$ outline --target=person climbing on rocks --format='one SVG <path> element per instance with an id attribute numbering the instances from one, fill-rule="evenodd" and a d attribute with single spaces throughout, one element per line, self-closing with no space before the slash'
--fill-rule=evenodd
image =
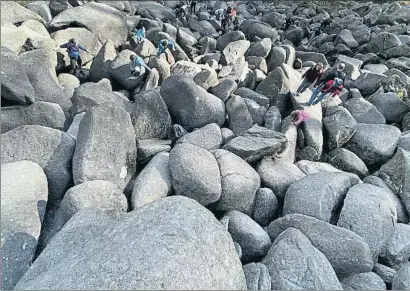
<path id="1" fill-rule="evenodd" d="M 132 74 L 132 76 L 141 76 L 145 74 L 146 70 L 151 71 L 151 69 L 146 65 L 144 61 L 140 56 L 136 55 L 131 55 L 130 58 L 130 67 Z"/>
<path id="2" fill-rule="evenodd" d="M 340 95 L 344 82 L 345 82 L 346 74 L 343 72 L 345 68 L 345 63 L 339 63 L 336 71 L 332 71 L 321 78 L 318 82 L 319 86 L 315 89 L 310 99 L 306 104 L 308 106 L 315 105 L 324 99 L 327 94 L 331 94 L 332 98 Z"/>
<path id="3" fill-rule="evenodd" d="M 222 29 L 225 31 L 228 31 L 231 26 L 233 25 L 236 15 L 236 10 L 232 7 L 229 6 L 226 10 L 224 14 L 223 18 L 221 22 Z"/>
<path id="4" fill-rule="evenodd" d="M 190 7 L 190 12 L 191 14 L 195 14 L 196 13 L 196 9 L 197 1 L 195 0 L 191 0 Z"/>
<path id="5" fill-rule="evenodd" d="M 331 18 L 326 18 L 328 19 L 323 20 L 321 24 L 315 31 L 312 37 L 308 42 L 307 44 L 310 44 L 313 40 L 318 38 L 322 33 L 325 28 L 330 25 L 333 21 Z"/>
<path id="6" fill-rule="evenodd" d="M 324 72 L 323 68 L 323 64 L 320 62 L 313 66 L 306 71 L 302 76 L 303 80 L 296 93 L 297 93 L 296 96 L 299 96 L 301 92 L 302 93 L 309 87 L 310 87 L 313 83 L 315 87 L 317 83 L 322 77 Z"/>
<path id="7" fill-rule="evenodd" d="M 292 15 L 290 12 L 287 16 L 286 21 L 284 25 L 283 32 L 284 30 L 284 32 L 288 30 L 290 26 L 295 24 L 295 20 L 294 20 Z"/>
<path id="8" fill-rule="evenodd" d="M 143 27 L 137 30 L 135 35 L 137 39 L 137 44 L 143 43 L 145 40 L 146 36 L 145 27 Z"/>
<path id="9" fill-rule="evenodd" d="M 69 73 L 75 75 L 77 67 L 77 65 L 80 69 L 80 74 L 84 74 L 83 70 L 82 69 L 82 61 L 80 53 L 80 49 L 86 52 L 91 54 L 85 47 L 80 44 L 73 38 L 71 38 L 67 43 L 60 45 L 60 48 L 66 48 L 68 54 L 70 58 L 70 63 L 71 67 Z"/>
<path id="10" fill-rule="evenodd" d="M 226 9 L 222 8 L 215 10 L 215 15 L 216 19 L 220 21 L 220 19 L 221 21 L 224 15 L 225 15 Z"/>
<path id="11" fill-rule="evenodd" d="M 183 1 L 177 6 L 176 11 L 176 16 L 177 18 L 184 17 L 187 15 L 188 6 L 186 2 L 184 1 Z"/>
<path id="12" fill-rule="evenodd" d="M 168 55 L 167 48 L 172 49 L 170 50 L 175 51 L 175 47 L 174 43 L 171 40 L 163 39 L 159 42 L 157 50 L 157 55 L 159 56 L 163 53 L 165 53 L 168 63 L 170 63 L 170 61 Z"/>
<path id="13" fill-rule="evenodd" d="M 304 112 L 304 107 L 300 107 L 300 108 L 296 110 L 291 113 L 291 117 L 292 123 L 296 126 L 300 125 L 303 121 L 305 121 L 310 118 L 309 117 L 308 113 L 305 110 Z"/>

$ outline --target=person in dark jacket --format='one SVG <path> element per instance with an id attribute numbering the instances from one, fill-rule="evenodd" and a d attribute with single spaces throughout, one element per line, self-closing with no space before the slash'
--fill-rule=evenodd
<path id="1" fill-rule="evenodd" d="M 196 9 L 197 1 L 195 0 L 191 0 L 190 6 L 190 10 L 191 14 L 192 14 L 196 13 Z"/>
<path id="2" fill-rule="evenodd" d="M 82 68 L 82 61 L 80 53 L 80 49 L 91 54 L 85 47 L 80 44 L 73 38 L 66 43 L 62 45 L 60 45 L 60 48 L 66 48 L 68 54 L 70 58 L 70 62 L 71 66 L 69 73 L 75 75 L 76 70 L 78 65 L 80 69 L 80 73 L 84 74 L 83 73 Z"/>
<path id="3" fill-rule="evenodd" d="M 323 75 L 324 71 L 323 70 L 323 64 L 320 62 L 314 66 L 308 69 L 302 76 L 303 80 L 296 93 L 297 93 L 296 96 L 299 96 L 301 92 L 302 93 L 310 86 L 313 84 L 316 86 L 317 81 L 321 79 Z"/>
<path id="4" fill-rule="evenodd" d="M 286 21 L 284 25 L 284 29 L 282 30 L 286 31 L 288 30 L 290 26 L 295 24 L 295 21 L 291 14 L 289 14 L 286 19 Z"/>

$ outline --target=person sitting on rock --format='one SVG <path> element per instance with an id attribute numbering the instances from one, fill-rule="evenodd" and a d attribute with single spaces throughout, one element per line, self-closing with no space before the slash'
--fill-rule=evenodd
<path id="1" fill-rule="evenodd" d="M 292 123 L 296 126 L 300 125 L 302 122 L 307 120 L 308 118 L 309 120 L 309 116 L 305 110 L 304 112 L 304 107 L 300 107 L 299 109 L 294 111 L 291 113 L 291 117 Z"/>
<path id="2" fill-rule="evenodd" d="M 302 76 L 303 80 L 296 93 L 297 93 L 296 96 L 299 96 L 301 92 L 302 93 L 310 86 L 311 86 L 313 83 L 315 87 L 317 83 L 322 77 L 324 72 L 323 69 L 323 64 L 320 62 L 313 66 L 306 71 Z"/>
<path id="3" fill-rule="evenodd" d="M 217 20 L 222 20 L 222 19 L 226 12 L 226 9 L 222 8 L 215 10 L 215 15 Z"/>
<path id="4" fill-rule="evenodd" d="M 158 57 L 159 56 L 163 53 L 165 53 L 168 63 L 170 63 L 169 57 L 168 55 L 167 48 L 172 49 L 170 50 L 175 51 L 175 47 L 173 42 L 171 40 L 163 39 L 159 42 L 157 52 Z"/>
<path id="5" fill-rule="evenodd" d="M 136 55 L 131 55 L 130 58 L 130 67 L 132 74 L 132 76 L 140 76 L 144 74 L 145 74 L 146 70 L 151 71 L 151 69 L 146 65 L 144 61 L 140 56 Z"/>
<path id="6" fill-rule="evenodd" d="M 138 29 L 135 35 L 137 39 L 137 44 L 143 43 L 145 40 L 146 36 L 145 27 L 141 27 L 143 28 Z"/>
<path id="7" fill-rule="evenodd" d="M 85 47 L 80 44 L 73 38 L 66 43 L 61 45 L 60 44 L 60 48 L 66 48 L 70 59 L 70 63 L 71 67 L 69 73 L 75 75 L 77 67 L 77 65 L 80 69 L 80 74 L 84 74 L 83 70 L 82 69 L 82 61 L 80 53 L 80 49 L 91 54 Z"/>

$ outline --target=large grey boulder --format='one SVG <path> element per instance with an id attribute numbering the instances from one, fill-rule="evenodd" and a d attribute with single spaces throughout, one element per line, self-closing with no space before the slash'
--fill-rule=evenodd
<path id="1" fill-rule="evenodd" d="M 26 8 L 37 14 L 41 16 L 46 23 L 50 22 L 52 19 L 52 17 L 50 9 L 46 2 L 39 1 L 36 1 L 26 4 L 25 8 Z"/>
<path id="2" fill-rule="evenodd" d="M 381 167 L 377 175 L 384 180 L 389 187 L 394 193 L 400 197 L 408 213 L 410 213 L 410 185 L 407 179 L 409 171 L 410 163 L 410 152 L 401 148 L 399 148 L 394 156 L 385 164 Z"/>
<path id="3" fill-rule="evenodd" d="M 68 221 L 74 214 L 86 208 L 95 208 L 111 215 L 118 215 L 122 213 L 126 213 L 128 208 L 127 199 L 120 189 L 116 185 L 111 182 L 100 180 L 95 180 L 82 183 L 71 188 L 66 192 L 60 206 L 61 216 L 64 223 Z"/>
<path id="4" fill-rule="evenodd" d="M 396 276 L 397 271 L 391 268 L 386 266 L 379 263 L 377 263 L 374 265 L 373 272 L 374 272 L 387 284 L 392 284 L 395 274 Z"/>
<path id="5" fill-rule="evenodd" d="M 2 179 L 1 188 L 1 237 L 2 277 L 1 284 L 3 290 L 12 290 L 15 285 L 28 269 L 34 260 L 43 220 L 45 213 L 48 196 L 47 178 L 42 168 L 37 164 L 33 162 L 24 160 L 16 162 L 3 164 L 1 167 L 1 175 Z"/>
<path id="6" fill-rule="evenodd" d="M 160 3 L 148 1 L 140 1 L 142 2 L 138 2 L 137 10 L 138 14 L 151 19 L 158 19 L 165 22 L 166 21 L 175 18 L 175 13 L 173 9 L 169 7 L 160 4 Z"/>
<path id="7" fill-rule="evenodd" d="M 46 23 L 45 22 L 41 17 L 41 16 L 34 12 L 28 9 L 21 5 L 17 2 L 11 1 L 4 1 L 2 2 L 1 3 L 1 7 L 2 13 L 1 18 L 2 26 L 4 22 L 5 23 L 17 24 L 23 22 L 27 20 L 36 20 L 42 23 Z"/>
<path id="8" fill-rule="evenodd" d="M 306 176 L 297 166 L 290 162 L 271 158 L 272 157 L 268 157 L 261 160 L 257 167 L 258 174 L 260 175 L 262 182 L 264 186 L 270 189 L 280 198 L 284 198 L 288 187 L 296 181 Z"/>
<path id="9" fill-rule="evenodd" d="M 268 56 L 271 51 L 272 47 L 272 40 L 269 38 L 264 38 L 260 40 L 253 44 L 249 52 L 249 56 L 254 56 L 266 58 Z"/>
<path id="10" fill-rule="evenodd" d="M 385 52 L 387 50 L 401 45 L 402 44 L 399 38 L 394 34 L 386 32 L 381 32 L 381 33 L 374 35 L 371 40 L 367 46 L 368 51 L 376 54 Z"/>
<path id="11" fill-rule="evenodd" d="M 2 142 L 1 163 L 10 163 L 24 160 L 28 160 L 39 164 L 43 169 L 47 177 L 48 183 L 49 195 L 50 199 L 62 199 L 65 193 L 72 181 L 71 165 L 75 147 L 75 140 L 65 133 L 59 130 L 37 125 L 24 125 L 5 133 L 1 135 Z"/>
<path id="12" fill-rule="evenodd" d="M 342 29 L 344 30 L 340 31 L 336 38 L 334 42 L 335 45 L 342 44 L 346 45 L 349 48 L 354 49 L 352 48 L 356 48 L 360 45 L 359 44 L 355 39 L 351 31 L 347 29 Z"/>
<path id="13" fill-rule="evenodd" d="M 378 110 L 385 118 L 387 122 L 401 122 L 405 116 L 409 111 L 409 106 L 394 93 L 382 93 L 371 97 L 369 101 L 374 105 L 375 105 Z"/>
<path id="14" fill-rule="evenodd" d="M 251 166 L 238 156 L 226 150 L 217 150 L 212 152 L 216 158 L 220 171 L 221 178 L 222 192 L 220 199 L 216 202 L 214 206 L 216 210 L 221 211 L 237 210 L 249 214 L 251 213 L 255 198 L 255 195 L 260 186 L 260 178 L 258 174 Z"/>
<path id="15" fill-rule="evenodd" d="M 392 286 L 392 290 L 409 290 L 410 288 L 410 262 L 408 262 L 400 268 L 397 273 L 393 280 Z"/>
<path id="16" fill-rule="evenodd" d="M 23 125 L 39 125 L 43 126 L 57 129 L 62 130 L 66 129 L 67 125 L 66 123 L 67 121 L 66 117 L 63 111 L 59 105 L 54 103 L 44 102 L 37 102 L 28 106 L 17 106 L 3 107 L 1 111 L 1 133 L 4 133 L 8 131 L 16 128 Z"/>
<path id="17" fill-rule="evenodd" d="M 188 143 L 203 148 L 207 150 L 212 150 L 219 149 L 222 144 L 222 136 L 221 129 L 216 123 L 212 123 L 186 134 L 177 140 L 176 144 L 184 143 Z"/>
<path id="18" fill-rule="evenodd" d="M 345 146 L 347 149 L 354 153 L 370 167 L 382 164 L 392 157 L 398 143 L 401 133 L 399 129 L 390 125 L 376 124 L 365 124 L 357 123 L 357 130 L 355 134 Z"/>
<path id="19" fill-rule="evenodd" d="M 74 94 L 71 98 L 73 105 L 71 112 L 72 115 L 78 114 L 86 111 L 92 108 L 93 106 L 105 103 L 110 103 L 110 102 L 125 106 L 131 102 L 127 98 L 113 92 L 111 84 L 109 79 L 102 79 L 96 83 L 90 82 L 84 83 L 74 90 Z"/>
<path id="20" fill-rule="evenodd" d="M 112 79 L 119 83 L 123 88 L 127 90 L 132 91 L 143 86 L 144 82 L 144 78 L 145 74 L 141 76 L 133 76 L 129 65 L 130 61 L 130 56 L 136 54 L 132 51 L 127 49 L 120 52 L 112 62 L 109 62 L 109 73 L 110 79 Z"/>
<path id="21" fill-rule="evenodd" d="M 202 36 L 205 36 L 214 35 L 217 33 L 215 28 L 214 27 L 210 22 L 205 20 L 199 21 L 192 17 L 191 16 L 188 20 L 188 24 L 191 29 L 191 30 L 196 31 Z"/>
<path id="22" fill-rule="evenodd" d="M 386 285 L 382 278 L 379 277 L 376 273 L 372 272 L 367 272 L 365 273 L 354 274 L 344 277 L 342 277 L 340 281 L 342 285 L 344 290 L 386 290 Z"/>
<path id="23" fill-rule="evenodd" d="M 246 289 L 245 277 L 231 238 L 221 225 L 209 211 L 194 201 L 185 197 L 175 196 L 159 200 L 144 207 L 129 213 L 120 221 L 109 219 L 106 215 L 90 210 L 85 210 L 76 214 L 54 238 L 18 284 L 16 289 L 93 289 L 97 288 L 108 289 L 187 289 Z M 107 257 L 115 260 L 107 266 Z M 131 243 L 133 247 L 124 247 Z M 74 242 L 67 245 L 67 241 Z"/>
<path id="24" fill-rule="evenodd" d="M 264 22 L 253 19 L 247 19 L 242 22 L 242 30 L 246 36 L 250 41 L 254 41 L 265 38 L 270 38 L 273 44 L 274 43 L 278 40 L 278 32 L 268 24 Z"/>
<path id="25" fill-rule="evenodd" d="M 231 140 L 223 146 L 223 149 L 227 150 L 237 155 L 246 161 L 250 163 L 255 162 L 261 159 L 266 156 L 271 156 L 281 152 L 285 147 L 287 142 L 287 138 L 282 133 L 271 130 L 261 127 L 255 125 L 247 131 L 244 135 L 236 137 Z"/>
<path id="26" fill-rule="evenodd" d="M 381 260 L 387 265 L 397 270 L 399 270 L 402 265 L 409 261 L 410 255 L 410 225 L 406 224 L 398 223 L 395 228 L 394 233 L 388 241 L 385 251 L 381 255 Z"/>
<path id="27" fill-rule="evenodd" d="M 147 164 L 153 157 L 159 153 L 164 152 L 169 152 L 171 149 L 171 145 L 172 141 L 170 140 L 166 140 L 151 139 L 147 140 L 141 140 L 137 141 L 137 159 L 138 163 L 143 164 Z"/>
<path id="28" fill-rule="evenodd" d="M 384 117 L 373 104 L 363 98 L 352 98 L 347 100 L 344 105 L 346 109 L 350 112 L 353 117 L 358 123 L 375 124 L 385 124 L 386 120 Z"/>
<path id="29" fill-rule="evenodd" d="M 103 103 L 92 108 L 85 114 L 80 124 L 75 151 L 73 159 L 73 176 L 75 185 L 94 180 L 104 180 L 112 182 L 118 186 L 123 191 L 136 171 L 136 163 L 137 151 L 135 135 L 130 116 L 126 111 L 119 106 L 113 103 Z M 112 120 L 116 121 L 114 124 Z"/>
<path id="30" fill-rule="evenodd" d="M 221 196 L 222 191 L 220 170 L 216 159 L 211 153 L 206 150 L 191 144 L 185 143 L 177 145 L 170 151 L 169 162 L 172 178 L 172 184 L 176 195 L 186 196 L 195 200 L 205 206 L 218 201 Z"/>
<path id="31" fill-rule="evenodd" d="M 279 110 L 276 106 L 272 106 L 270 107 L 269 107 L 265 114 L 265 121 L 264 126 L 269 129 L 277 131 L 281 131 L 282 127 L 282 123 L 281 114 Z"/>
<path id="32" fill-rule="evenodd" d="M 109 73 L 110 63 L 112 61 L 116 58 L 117 54 L 113 41 L 109 39 L 104 43 L 99 51 L 95 57 L 90 67 L 89 75 L 91 82 L 97 82 L 105 78 L 109 78 L 110 77 Z"/>
<path id="33" fill-rule="evenodd" d="M 174 75 L 165 80 L 160 89 L 160 93 L 167 106 L 170 113 L 175 122 L 190 130 L 201 127 L 211 123 L 215 123 L 219 125 L 223 124 L 225 120 L 225 106 L 222 100 L 215 96 L 206 92 L 206 90 L 195 84 L 195 82 L 187 77 L 179 75 Z"/>
<path id="34" fill-rule="evenodd" d="M 330 152 L 327 156 L 326 160 L 332 165 L 336 168 L 346 172 L 349 172 L 357 175 L 361 178 L 366 177 L 369 173 L 367 167 L 363 161 L 356 155 L 350 151 L 341 147 Z"/>
<path id="35" fill-rule="evenodd" d="M 260 188 L 256 193 L 254 205 L 254 210 L 251 217 L 258 223 L 265 228 L 270 223 L 278 212 L 279 208 L 278 200 L 273 191 L 268 188 Z"/>
<path id="36" fill-rule="evenodd" d="M 350 88 L 355 88 L 359 89 L 363 96 L 368 96 L 376 92 L 379 87 L 381 83 L 387 79 L 387 76 L 383 74 L 378 73 L 365 70 L 361 70 L 361 73 L 359 77 L 355 80 L 347 83 L 346 85 L 349 85 Z"/>
<path id="37" fill-rule="evenodd" d="M 267 266 L 272 282 L 272 289 L 277 290 L 293 290 L 297 289 L 318 290 L 342 290 L 340 283 L 331 265 L 323 253 L 316 249 L 302 232 L 294 228 L 288 228 L 276 238 L 270 250 L 262 262 Z"/>
<path id="38" fill-rule="evenodd" d="M 162 139 L 166 138 L 171 127 L 171 118 L 166 105 L 161 96 L 156 90 L 147 90 L 149 91 L 144 91 L 134 96 L 134 107 L 130 117 L 133 124 L 136 138 L 139 139 L 150 139 L 155 138 Z"/>
<path id="39" fill-rule="evenodd" d="M 247 215 L 237 211 L 230 211 L 222 218 L 228 220 L 228 230 L 232 237 L 233 241 L 238 243 L 240 245 L 242 252 L 242 262 L 246 263 L 254 261 L 258 261 L 266 255 L 269 250 L 271 246 L 271 241 L 269 236 L 261 226 L 259 225 L 248 216 Z"/>
<path id="40" fill-rule="evenodd" d="M 12 101 L 22 103 L 27 103 L 29 104 L 35 102 L 35 91 L 29 79 L 25 66 L 21 63 L 16 54 L 5 47 L 2 46 L 1 49 L 2 73 L 1 80 L 1 89 L 2 91 L 1 96 L 6 99 Z"/>
<path id="41" fill-rule="evenodd" d="M 50 28 L 59 29 L 68 26 L 73 23 L 86 28 L 98 37 L 100 42 L 104 43 L 108 40 L 111 39 L 116 47 L 122 44 L 126 41 L 128 33 L 126 18 L 121 12 L 114 8 L 102 3 L 90 2 L 80 6 L 65 10 L 56 16 L 50 23 Z M 99 21 L 103 19 L 105 21 Z"/>
<path id="42" fill-rule="evenodd" d="M 325 128 L 328 134 L 328 146 L 330 150 L 342 147 L 346 143 L 349 141 L 356 131 L 356 127 L 357 123 L 356 121 L 347 109 L 341 106 L 334 106 L 327 109 L 323 122 Z"/>
<path id="43" fill-rule="evenodd" d="M 222 51 L 222 57 L 221 61 L 222 65 L 229 65 L 234 63 L 244 56 L 250 45 L 250 42 L 246 40 L 236 40 L 238 41 L 230 42 Z"/>
<path id="44" fill-rule="evenodd" d="M 396 206 L 394 201 L 385 190 L 376 186 L 368 184 L 358 184 L 349 189 L 344 202 L 337 225 L 350 230 L 359 235 L 367 242 L 372 252 L 375 261 L 385 248 L 389 238 L 393 235 L 395 226 L 397 222 L 397 217 Z"/>
<path id="45" fill-rule="evenodd" d="M 243 32 L 241 31 L 230 31 L 218 37 L 216 44 L 216 49 L 220 51 L 222 51 L 231 43 L 240 40 L 245 40 L 245 36 Z"/>
<path id="46" fill-rule="evenodd" d="M 263 106 L 267 108 L 269 108 L 270 102 L 269 98 L 267 96 L 257 93 L 254 91 L 248 88 L 244 87 L 237 88 L 234 93 L 236 94 L 234 95 L 242 96 L 240 97 L 250 99 L 256 102 L 261 106 Z"/>
<path id="47" fill-rule="evenodd" d="M 226 110 L 229 118 L 228 123 L 229 123 L 229 127 L 237 136 L 242 135 L 247 132 L 247 130 L 251 128 L 253 124 L 253 120 L 246 103 L 244 98 L 236 95 L 232 95 L 226 103 Z"/>
<path id="48" fill-rule="evenodd" d="M 299 230 L 311 241 L 312 245 L 325 255 L 331 264 L 337 274 L 348 274 L 366 272 L 372 271 L 373 265 L 372 255 L 369 247 L 363 238 L 349 230 L 335 226 L 318 219 L 300 214 L 289 214 L 272 222 L 268 228 L 268 233 L 273 240 L 288 228 L 295 228 Z"/>
<path id="49" fill-rule="evenodd" d="M 235 81 L 230 78 L 226 78 L 222 80 L 221 80 L 219 84 L 211 88 L 210 92 L 219 98 L 224 102 L 226 102 L 231 94 L 235 91 L 237 87 L 237 83 Z"/>
<path id="50" fill-rule="evenodd" d="M 242 267 L 243 268 L 247 285 L 247 290 L 271 290 L 271 279 L 268 270 L 266 266 L 260 263 L 250 263 Z"/>
<path id="51" fill-rule="evenodd" d="M 169 153 L 162 153 L 156 154 L 138 175 L 134 182 L 131 199 L 131 205 L 132 209 L 136 209 L 170 195 L 172 188 L 172 182 L 169 164 Z"/>
<path id="52" fill-rule="evenodd" d="M 318 173 L 309 175 L 293 183 L 288 189 L 285 196 L 283 211 L 283 215 L 297 213 L 307 215 L 331 223 L 337 222 L 339 209 L 347 192 L 353 185 L 358 184 L 360 180 L 356 175 L 348 173 Z"/>
<path id="53" fill-rule="evenodd" d="M 267 58 L 268 71 L 270 71 L 276 68 L 281 66 L 286 60 L 286 51 L 283 47 L 279 46 L 276 46 L 272 48 L 268 57 Z"/>
<path id="54" fill-rule="evenodd" d="M 306 160 L 301 160 L 295 163 L 295 164 L 301 171 L 307 175 L 309 175 L 322 172 L 342 172 L 342 171 L 327 163 L 321 162 L 317 162 Z"/>

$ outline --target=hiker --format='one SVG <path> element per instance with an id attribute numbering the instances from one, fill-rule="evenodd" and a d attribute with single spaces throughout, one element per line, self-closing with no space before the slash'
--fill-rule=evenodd
<path id="1" fill-rule="evenodd" d="M 197 1 L 195 0 L 191 0 L 190 6 L 190 10 L 191 14 L 192 14 L 196 13 L 196 9 Z"/>
<path id="2" fill-rule="evenodd" d="M 130 58 L 130 66 L 132 74 L 132 76 L 140 76 L 144 74 L 145 74 L 146 70 L 151 71 L 151 69 L 146 65 L 144 61 L 140 56 L 136 55 L 131 55 Z"/>
<path id="3" fill-rule="evenodd" d="M 80 44 L 73 38 L 66 43 L 62 45 L 60 45 L 60 48 L 66 48 L 68 54 L 70 58 L 70 62 L 71 66 L 69 73 L 75 75 L 77 67 L 77 65 L 80 69 L 80 74 L 84 74 L 84 73 L 82 69 L 82 61 L 80 53 L 80 49 L 91 54 L 85 47 Z"/>
<path id="4" fill-rule="evenodd" d="M 286 19 L 286 22 L 285 22 L 283 31 L 287 31 L 288 30 L 290 26 L 295 24 L 295 22 L 292 16 L 293 15 L 289 13 Z"/>
<path id="5" fill-rule="evenodd" d="M 302 76 L 303 80 L 296 93 L 297 93 L 296 96 L 299 96 L 301 92 L 302 93 L 310 86 L 311 86 L 313 83 L 315 87 L 317 83 L 322 77 L 324 72 L 323 69 L 323 64 L 320 62 L 313 66 L 306 71 Z"/>
<path id="6" fill-rule="evenodd" d="M 159 56 L 163 53 L 165 53 L 168 63 L 170 62 L 168 56 L 167 48 L 172 49 L 170 50 L 175 51 L 175 47 L 173 42 L 171 40 L 163 39 L 159 42 L 157 52 L 158 57 Z"/>
<path id="7" fill-rule="evenodd" d="M 188 6 L 185 1 L 181 1 L 183 2 L 181 4 L 177 6 L 177 10 L 176 17 L 179 18 L 182 16 L 185 17 L 187 13 Z"/>
<path id="8" fill-rule="evenodd" d="M 222 29 L 226 31 L 227 30 L 226 27 L 231 27 L 235 19 L 236 13 L 235 9 L 231 7 L 228 7 L 225 12 L 221 23 L 222 27 Z"/>
<path id="9" fill-rule="evenodd" d="M 216 10 L 215 11 L 215 15 L 217 20 L 221 20 L 226 11 L 226 9 L 221 8 Z"/>
<path id="10" fill-rule="evenodd" d="M 322 31 L 334 21 L 330 18 L 326 18 L 328 19 L 323 20 L 319 28 L 321 32 L 324 32 Z"/>
<path id="11" fill-rule="evenodd" d="M 302 123 L 302 122 L 307 120 L 309 117 L 309 115 L 305 112 L 303 107 L 298 108 L 300 109 L 294 111 L 291 113 L 291 117 L 292 123 L 296 126 L 297 126 Z"/>
<path id="12" fill-rule="evenodd" d="M 141 27 L 143 28 L 138 29 L 135 35 L 136 35 L 137 39 L 137 44 L 143 43 L 145 41 L 146 35 L 145 31 L 145 27 Z"/>

